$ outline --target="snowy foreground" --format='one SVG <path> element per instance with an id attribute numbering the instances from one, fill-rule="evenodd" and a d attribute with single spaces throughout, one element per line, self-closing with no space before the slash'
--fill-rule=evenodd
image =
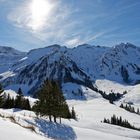
<path id="1" fill-rule="evenodd" d="M 14 116 L 16 121 L 20 124 L 16 124 L 9 119 L 7 118 L 0 118 L 0 131 L 2 135 L 3 136 L 1 136 L 3 140 L 9 140 L 9 136 L 11 140 L 20 140 L 24 139 L 29 140 L 35 139 L 34 140 L 52 139 L 67 140 L 76 140 L 74 139 L 82 140 L 86 140 L 84 139 L 91 140 L 107 140 L 111 139 L 118 140 L 131 140 L 140 139 L 140 132 L 138 131 L 133 130 L 121 127 L 108 124 L 101 123 L 101 121 L 105 118 L 103 117 L 109 118 L 114 114 L 115 114 L 122 117 L 127 119 L 133 124 L 138 127 L 140 127 L 140 116 L 132 113 L 130 113 L 122 109 L 117 107 L 116 105 L 112 105 L 103 99 L 93 99 L 95 100 L 85 101 L 71 101 L 70 104 L 75 106 L 78 116 L 78 121 L 71 120 L 71 121 L 67 120 L 63 120 L 63 125 L 51 123 L 44 119 L 36 119 L 34 113 L 29 111 L 13 110 L 15 109 L 5 110 L 0 109 L 0 113 L 7 117 L 10 116 Z M 32 132 L 32 131 L 24 128 L 21 126 L 34 126 L 36 132 Z"/>
<path id="2" fill-rule="evenodd" d="M 135 107 L 140 107 L 140 103 L 136 98 L 140 96 L 139 88 L 140 90 L 140 85 L 133 87 L 130 86 L 128 87 L 106 81 L 106 85 L 103 85 L 104 82 L 98 81 L 96 86 L 103 86 L 104 90 L 111 90 L 112 86 L 121 91 L 127 90 L 128 94 L 123 98 L 119 101 L 114 104 L 110 104 L 107 100 L 103 99 L 100 95 L 94 96 L 88 100 L 67 100 L 70 107 L 74 106 L 77 114 L 78 114 L 78 121 L 72 120 L 67 120 L 63 119 L 61 124 L 48 123 L 48 119 L 42 118 L 38 119 L 34 113 L 30 111 L 11 109 L 6 110 L 0 109 L 0 127 L 1 137 L 0 139 L 5 140 L 43 140 L 53 140 L 51 139 L 60 140 L 116 140 L 136 140 L 140 139 L 140 131 L 133 130 L 118 126 L 102 123 L 104 117 L 110 119 L 114 113 L 117 117 L 122 116 L 123 119 L 127 119 L 131 124 L 140 129 L 140 115 L 128 112 L 121 108 L 119 106 L 121 102 L 125 102 L 133 99 Z M 90 92 L 90 96 L 96 94 L 95 92 Z M 14 92 L 10 91 L 6 91 L 11 93 L 11 95 L 14 96 Z M 27 128 L 33 127 L 36 130 L 27 129 Z M 30 98 L 30 102 L 34 100 Z"/>

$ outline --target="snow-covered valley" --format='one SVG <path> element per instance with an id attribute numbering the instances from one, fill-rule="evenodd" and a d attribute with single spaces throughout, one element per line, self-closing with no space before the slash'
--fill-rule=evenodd
<path id="1" fill-rule="evenodd" d="M 42 118 L 36 118 L 34 112 L 22 110 L 12 109 L 0 109 L 1 116 L 5 116 L 5 118 L 0 118 L 1 124 L 0 129 L 3 135 L 3 139 L 7 140 L 10 138 L 6 136 L 12 135 L 11 139 L 17 140 L 22 139 L 18 138 L 23 135 L 24 138 L 29 139 L 34 139 L 41 140 L 45 139 L 66 140 L 86 140 L 84 139 L 91 140 L 106 140 L 110 139 L 119 140 L 117 139 L 124 140 L 135 140 L 140 139 L 140 132 L 135 130 L 130 129 L 114 125 L 108 124 L 102 122 L 104 118 L 110 118 L 114 113 L 117 117 L 122 116 L 123 119 L 127 119 L 133 125 L 138 128 L 140 128 L 140 115 L 129 112 L 119 107 L 120 103 L 125 101 L 125 103 L 129 96 L 129 100 L 135 99 L 135 96 L 138 95 L 140 96 L 138 89 L 140 85 L 134 86 L 123 86 L 110 81 L 106 81 L 106 85 L 104 85 L 104 90 L 110 90 L 112 86 L 114 90 L 121 91 L 125 90 L 130 91 L 121 100 L 117 101 L 113 104 L 110 104 L 108 100 L 104 99 L 99 95 L 93 91 L 91 91 L 88 100 L 76 100 L 72 99 L 67 101 L 70 107 L 74 106 L 78 118 L 76 122 L 76 120 L 69 120 L 63 119 L 61 124 L 59 124 L 59 119 L 57 124 L 53 123 L 50 123 L 48 119 Z M 35 133 L 29 129 L 22 128 L 23 125 L 25 127 L 32 126 L 35 128 Z M 11 96 L 15 97 L 16 93 L 9 89 L 6 93 L 11 93 Z M 18 124 L 16 124 L 9 119 L 12 115 L 14 117 Z M 134 102 L 134 106 L 140 108 L 140 102 L 136 101 L 138 102 Z M 102 86 L 105 81 L 98 81 L 98 86 Z M 30 97 L 30 102 L 36 101 Z M 137 91 L 133 92 L 135 88 Z M 95 98 L 95 94 L 97 94 L 96 96 Z M 19 133 L 19 137 L 18 136 Z"/>
<path id="2" fill-rule="evenodd" d="M 23 125 L 21 126 L 17 125 L 12 122 L 7 118 L 0 118 L 0 120 L 1 124 L 0 129 L 3 135 L 2 136 L 3 139 L 8 140 L 10 135 L 12 140 L 27 139 L 31 139 L 40 140 L 47 139 L 74 140 L 86 140 L 84 139 L 91 140 L 105 140 L 112 139 L 119 140 L 117 139 L 126 140 L 135 140 L 140 138 L 140 132 L 138 131 L 125 128 L 118 126 L 107 124 L 102 123 L 101 121 L 103 121 L 104 117 L 109 118 L 114 114 L 118 116 L 122 116 L 122 118 L 128 119 L 131 123 L 137 127 L 140 127 L 140 115 L 137 115 L 124 110 L 115 105 L 110 104 L 109 102 L 103 99 L 99 98 L 100 99 L 95 99 L 87 101 L 69 101 L 70 106 L 75 106 L 76 111 L 78 115 L 78 119 L 77 121 L 73 120 L 67 120 L 63 119 L 61 124 L 49 123 L 47 119 L 36 119 L 34 112 L 16 110 L 12 109 L 8 110 L 0 110 L 0 114 L 6 116 L 14 116 L 19 124 Z M 37 132 L 33 132 L 29 129 L 22 128 L 22 126 L 34 126 L 36 131 Z"/>

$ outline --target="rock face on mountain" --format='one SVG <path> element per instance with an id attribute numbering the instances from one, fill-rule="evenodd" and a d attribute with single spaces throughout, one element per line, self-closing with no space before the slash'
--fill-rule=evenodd
<path id="1" fill-rule="evenodd" d="M 17 51 L 16 52 L 10 50 L 6 51 L 16 58 L 12 61 L 12 65 L 10 65 L 10 70 L 6 70 L 1 72 L 0 76 L 1 80 L 5 86 L 16 85 L 25 85 L 29 88 L 28 92 L 34 95 L 34 92 L 41 84 L 46 78 L 58 80 L 61 85 L 65 83 L 73 83 L 87 87 L 91 89 L 93 88 L 94 83 L 96 79 L 107 79 L 121 83 L 134 84 L 139 82 L 140 78 L 140 48 L 133 45 L 129 43 L 122 43 L 111 48 L 107 47 L 99 46 L 93 46 L 86 44 L 84 44 L 74 48 L 70 48 L 62 47 L 58 45 L 54 45 L 43 48 L 35 49 L 25 54 Z M 5 56 L 5 62 L 9 60 Z M 0 52 L 5 53 L 6 52 L 2 52 L 0 47 Z"/>

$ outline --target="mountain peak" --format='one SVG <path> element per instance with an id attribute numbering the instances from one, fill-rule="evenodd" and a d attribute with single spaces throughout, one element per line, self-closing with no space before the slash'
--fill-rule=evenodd
<path id="1" fill-rule="evenodd" d="M 18 55 L 23 53 L 25 52 L 22 52 L 11 47 L 5 46 L 0 46 L 0 53 L 4 54 L 13 55 Z"/>
<path id="2" fill-rule="evenodd" d="M 126 43 L 121 43 L 114 46 L 113 48 L 120 49 L 118 50 L 122 49 L 133 48 L 138 48 L 136 46 L 128 42 Z"/>

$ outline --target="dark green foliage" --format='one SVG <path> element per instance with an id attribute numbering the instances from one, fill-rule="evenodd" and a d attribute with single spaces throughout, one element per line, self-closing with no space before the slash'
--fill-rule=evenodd
<path id="1" fill-rule="evenodd" d="M 23 92 L 22 92 L 21 88 L 19 88 L 17 93 L 19 96 L 23 96 Z"/>
<path id="2" fill-rule="evenodd" d="M 53 102 L 55 102 L 51 100 L 53 100 L 52 87 L 52 85 L 50 81 L 47 80 L 46 82 L 45 80 L 40 90 L 38 91 L 39 101 L 38 100 L 34 106 L 33 105 L 33 110 L 35 111 L 37 115 L 46 116 L 48 115 L 50 120 L 50 122 L 51 120 L 52 122 L 51 117 L 53 113 L 52 110 L 53 106 Z"/>
<path id="3" fill-rule="evenodd" d="M 0 107 L 2 107 L 3 101 L 3 97 L 4 96 L 0 95 Z"/>
<path id="4" fill-rule="evenodd" d="M 2 85 L 0 83 L 0 107 L 2 107 L 3 103 L 3 95 L 1 95 L 4 90 L 3 89 Z"/>
<path id="5" fill-rule="evenodd" d="M 2 85 L 0 83 L 0 94 L 4 91 Z"/>
<path id="6" fill-rule="evenodd" d="M 0 94 L 0 107 L 2 107 L 3 103 L 3 95 Z"/>
<path id="7" fill-rule="evenodd" d="M 5 109 L 16 108 L 28 110 L 32 110 L 31 109 L 30 105 L 29 100 L 24 98 L 23 93 L 20 87 L 18 91 L 17 93 L 18 95 L 17 94 L 16 99 L 10 97 L 9 93 L 8 96 L 4 93 L 2 96 L 1 94 L 3 91 L 2 85 L 0 83 L 0 107 Z"/>
<path id="8" fill-rule="evenodd" d="M 140 116 L 140 112 L 138 107 L 137 109 L 137 114 L 139 114 Z"/>
<path id="9" fill-rule="evenodd" d="M 138 107 L 136 112 L 135 108 L 130 105 L 125 104 L 127 105 L 125 105 L 121 104 L 120 107 L 132 113 L 134 113 L 140 115 L 139 109 Z"/>
<path id="10" fill-rule="evenodd" d="M 22 109 L 28 110 L 32 110 L 31 109 L 30 103 L 28 99 L 25 99 L 23 100 Z"/>
<path id="11" fill-rule="evenodd" d="M 123 93 L 123 95 L 127 94 L 127 93 L 126 89 Z"/>
<path id="12" fill-rule="evenodd" d="M 72 118 L 76 120 L 77 118 L 76 119 L 76 114 L 73 106 L 72 108 L 71 114 L 71 118 Z"/>
<path id="13" fill-rule="evenodd" d="M 14 107 L 14 99 L 11 99 L 9 93 L 8 96 L 4 99 L 3 103 L 4 102 L 2 106 L 2 108 L 7 109 L 9 109 Z"/>
<path id="14" fill-rule="evenodd" d="M 24 98 L 21 88 L 20 90 L 19 88 L 18 93 L 18 94 L 15 99 L 10 97 L 9 93 L 7 97 L 5 93 L 2 98 L 2 103 L 1 107 L 5 109 L 16 108 L 20 109 L 31 110 L 30 104 L 28 99 Z"/>
<path id="15" fill-rule="evenodd" d="M 24 96 L 18 95 L 17 95 L 15 100 L 15 104 L 14 108 L 17 108 L 22 109 L 23 97 Z"/>
<path id="16" fill-rule="evenodd" d="M 109 101 L 112 105 L 114 101 L 118 100 L 123 97 L 123 95 L 127 93 L 128 92 L 124 91 L 123 94 L 118 93 L 114 93 L 112 90 L 111 93 L 109 93 L 105 94 L 107 93 L 103 91 L 98 89 L 98 88 L 95 87 L 92 89 L 96 92 L 100 93 L 102 96 L 104 98 L 108 100 L 109 100 Z"/>
<path id="17" fill-rule="evenodd" d="M 27 110 L 31 110 L 30 104 L 28 99 L 24 98 L 23 93 L 21 89 L 20 87 L 17 93 L 19 94 L 16 96 L 14 108 L 24 109 Z"/>
<path id="18" fill-rule="evenodd" d="M 23 93 L 21 89 L 22 88 L 19 88 L 17 93 L 18 95 L 16 97 L 15 102 L 15 106 L 14 107 L 16 108 L 23 109 L 23 99 L 24 101 L 23 97 Z"/>
<path id="19" fill-rule="evenodd" d="M 110 123 L 110 120 L 105 118 L 104 118 L 103 122 L 106 123 Z"/>
<path id="20" fill-rule="evenodd" d="M 49 120 L 52 121 L 52 115 L 54 119 L 54 122 L 56 122 L 56 118 L 60 117 L 60 121 L 61 123 L 61 118 L 71 118 L 71 114 L 69 110 L 69 108 L 66 102 L 62 92 L 57 82 L 55 81 L 45 80 L 41 88 L 38 92 L 39 98 L 39 102 L 38 100 L 34 106 L 33 105 L 33 110 L 35 111 L 37 115 L 44 116 L 49 116 Z"/>
<path id="21" fill-rule="evenodd" d="M 127 121 L 129 120 L 123 120 L 121 116 L 120 117 L 116 117 L 116 115 L 113 115 L 111 118 L 111 120 L 104 118 L 103 122 L 106 123 L 107 123 L 120 126 L 125 127 L 131 129 L 137 130 L 140 131 L 140 128 L 137 128 L 132 125 Z"/>

